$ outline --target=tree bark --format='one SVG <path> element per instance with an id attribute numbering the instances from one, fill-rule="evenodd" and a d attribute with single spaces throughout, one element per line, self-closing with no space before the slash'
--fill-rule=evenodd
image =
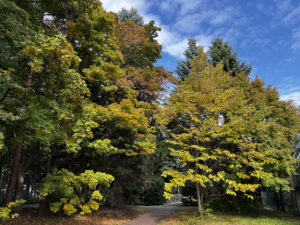
<path id="1" fill-rule="evenodd" d="M 24 171 L 25 173 L 23 165 L 20 165 L 18 173 L 18 179 L 17 190 L 15 199 L 18 200 L 22 199 L 23 195 L 24 178 Z"/>
<path id="2" fill-rule="evenodd" d="M 2 179 L 2 174 L 4 159 L 3 155 L 1 158 L 0 172 L 0 190 L 2 187 L 2 182 L 3 184 Z"/>
<path id="3" fill-rule="evenodd" d="M 4 201 L 6 206 L 9 202 L 13 201 L 13 197 L 15 190 L 18 176 L 18 172 L 20 167 L 23 149 L 23 138 L 21 138 L 21 139 L 18 143 L 14 153 L 13 163 L 11 172 L 9 180 L 7 187 Z"/>
<path id="4" fill-rule="evenodd" d="M 23 198 L 23 192 L 25 176 L 25 173 L 29 166 L 34 156 L 35 152 L 35 150 L 31 155 L 29 159 L 27 161 L 24 167 L 24 163 L 21 163 L 20 167 L 19 168 L 18 176 L 18 180 L 16 196 L 16 200 L 19 200 Z"/>
<path id="5" fill-rule="evenodd" d="M 18 177 L 18 173 L 20 168 L 23 151 L 23 148 L 24 136 L 22 136 L 19 141 L 15 150 L 14 155 L 12 168 L 9 180 L 7 187 L 4 201 L 6 205 L 13 200 L 13 199 Z M 27 90 L 30 90 L 32 85 L 32 74 L 31 69 L 27 76 L 27 81 L 25 85 Z M 25 106 L 24 104 L 24 114 L 26 114 L 27 108 L 26 104 Z"/>
<path id="6" fill-rule="evenodd" d="M 202 203 L 202 198 L 200 188 L 200 186 L 198 182 L 195 183 L 196 187 L 197 199 L 198 208 L 198 212 L 202 217 L 202 210 L 203 212 Z"/>
<path id="7" fill-rule="evenodd" d="M 40 217 L 44 216 L 47 210 L 50 206 L 50 204 L 48 200 L 46 199 L 42 199 L 39 201 L 39 205 L 38 216 Z M 47 175 L 50 171 L 51 167 L 51 163 L 53 155 L 53 152 L 51 152 L 49 157 L 48 158 L 46 166 L 45 174 L 45 178 Z"/>

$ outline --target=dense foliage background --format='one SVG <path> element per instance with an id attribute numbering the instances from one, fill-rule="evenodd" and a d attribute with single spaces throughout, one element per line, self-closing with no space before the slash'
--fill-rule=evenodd
<path id="1" fill-rule="evenodd" d="M 290 102 L 280 101 L 276 89 L 266 85 L 258 78 L 251 80 L 249 76 L 252 66 L 240 61 L 230 45 L 219 38 L 212 43 L 209 51 L 205 53 L 192 37 L 189 41 L 189 46 L 185 53 L 186 59 L 178 62 L 177 72 L 179 80 L 165 69 L 154 64 L 161 56 L 162 47 L 156 40 L 160 28 L 151 20 L 147 25 L 135 9 L 128 10 L 124 9 L 117 14 L 105 11 L 98 0 L 40 0 L 28 1 L 18 0 L 10 1 L 0 1 L 0 166 L 0 181 L 2 204 L 7 207 L 1 208 L 1 217 L 9 219 L 12 207 L 22 203 L 21 198 L 29 202 L 39 202 L 39 212 L 42 216 L 47 209 L 57 212 L 62 211 L 69 215 L 79 212 L 83 214 L 98 210 L 100 202 L 111 207 L 117 207 L 123 204 L 161 204 L 165 202 L 163 195 L 165 182 L 165 196 L 169 198 L 179 186 L 184 187 L 186 183 L 196 185 L 190 188 L 192 193 L 196 189 L 199 211 L 203 208 L 202 202 L 228 195 L 251 198 L 263 187 L 277 191 L 290 189 L 289 179 L 296 171 L 296 162 L 293 158 L 292 144 L 297 132 L 296 107 Z M 178 85 L 171 91 L 167 90 L 172 84 Z M 167 96 L 168 100 L 164 104 L 161 100 Z"/>

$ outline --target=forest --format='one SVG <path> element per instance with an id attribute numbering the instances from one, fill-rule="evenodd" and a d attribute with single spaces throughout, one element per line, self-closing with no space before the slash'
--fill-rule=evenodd
<path id="1" fill-rule="evenodd" d="M 89 214 L 104 207 L 118 208 L 124 205 L 161 205 L 178 192 L 196 199 L 198 213 L 202 215 L 214 202 L 232 200 L 251 204 L 260 199 L 260 191 L 265 190 L 279 192 L 292 190 L 291 177 L 297 173 L 297 160 L 293 157 L 295 150 L 293 146 L 299 132 L 299 108 L 291 101 L 282 101 L 276 88 L 266 84 L 257 76 L 254 80 L 250 76 L 252 66 L 239 59 L 229 43 L 220 38 L 214 39 L 207 52 L 192 36 L 184 53 L 185 59 L 179 61 L 175 73 L 155 64 L 162 56 L 162 45 L 156 40 L 161 29 L 153 20 L 146 24 L 143 18 L 136 9 L 123 9 L 118 13 L 106 12 L 98 0 L 0 0 L 0 191 L 0 220 L 9 220 L 19 215 L 21 205 L 38 204 L 38 215 L 42 217 L 49 212 L 65 214 L 69 216 Z"/>

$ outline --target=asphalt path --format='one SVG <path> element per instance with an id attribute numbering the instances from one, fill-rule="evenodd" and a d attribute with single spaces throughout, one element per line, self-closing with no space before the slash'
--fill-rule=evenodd
<path id="1" fill-rule="evenodd" d="M 182 203 L 170 203 L 168 204 L 157 206 L 140 206 L 138 207 L 144 208 L 151 209 L 150 211 L 146 213 L 141 215 L 134 219 L 131 223 L 127 224 L 128 225 L 156 225 L 162 220 L 167 217 L 171 214 L 178 210 L 180 210 L 188 207 L 182 205 Z"/>

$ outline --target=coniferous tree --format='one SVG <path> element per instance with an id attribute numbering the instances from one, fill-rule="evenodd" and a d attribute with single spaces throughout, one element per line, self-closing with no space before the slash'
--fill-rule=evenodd
<path id="1" fill-rule="evenodd" d="M 181 80 L 183 80 L 190 75 L 191 64 L 191 60 L 193 60 L 197 55 L 198 50 L 199 48 L 197 45 L 196 39 L 192 38 L 191 37 L 188 41 L 188 48 L 184 51 L 184 55 L 186 58 L 187 59 L 178 61 L 178 65 L 175 71 Z"/>
<path id="2" fill-rule="evenodd" d="M 245 62 L 241 62 L 237 57 L 237 53 L 233 52 L 232 48 L 229 44 L 228 42 L 223 42 L 223 38 L 216 38 L 212 43 L 212 44 L 209 49 L 208 53 L 210 58 L 210 63 L 214 66 L 215 66 L 223 60 L 224 70 L 227 72 L 231 71 L 231 75 L 234 76 L 241 73 L 244 74 L 249 75 L 252 69 L 252 65 L 246 65 Z"/>
<path id="3" fill-rule="evenodd" d="M 144 25 L 144 21 L 143 17 L 139 14 L 138 10 L 134 8 L 132 8 L 129 10 L 122 8 L 118 13 L 118 17 L 121 22 L 129 21 L 130 20 L 139 25 L 142 26 Z"/>

